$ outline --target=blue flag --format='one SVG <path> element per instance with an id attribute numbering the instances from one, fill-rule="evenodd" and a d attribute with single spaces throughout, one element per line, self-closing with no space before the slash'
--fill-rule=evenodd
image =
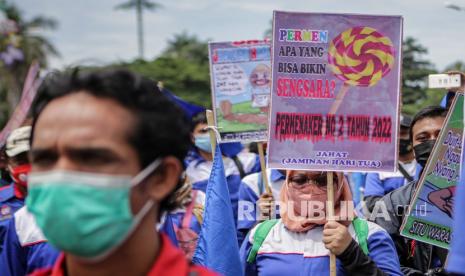
<path id="1" fill-rule="evenodd" d="M 232 210 L 230 197 L 225 174 L 221 151 L 217 144 L 211 173 L 206 190 L 206 202 L 202 226 L 196 250 L 193 259 L 193 263 L 205 266 L 212 270 L 227 276 L 241 276 L 242 272 L 235 224 Z"/>
<path id="2" fill-rule="evenodd" d="M 171 242 L 177 247 L 179 247 L 175 231 L 174 229 L 172 220 L 170 214 L 166 214 L 165 220 L 160 231 L 168 236 Z"/>
<path id="3" fill-rule="evenodd" d="M 447 270 L 461 275 L 465 275 L 465 235 L 461 234 L 461 233 L 465 227 L 465 211 L 462 209 L 465 205 L 465 155 L 463 151 L 462 153 L 461 171 L 460 180 L 457 186 L 457 190 L 454 202 L 453 227 L 453 235 Z M 462 142 L 462 148 L 465 146 Z"/>

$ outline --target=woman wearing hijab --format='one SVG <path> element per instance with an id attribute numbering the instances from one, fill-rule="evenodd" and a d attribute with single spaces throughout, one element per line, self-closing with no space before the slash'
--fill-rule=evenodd
<path id="1" fill-rule="evenodd" d="M 173 224 L 178 247 L 185 253 L 187 259 L 191 261 L 195 251 L 203 220 L 203 215 L 205 203 L 205 193 L 199 190 L 194 190 L 191 183 L 188 178 L 186 178 L 183 185 L 176 191 L 174 204 L 179 207 L 172 211 L 168 215 L 170 220 Z"/>
<path id="2" fill-rule="evenodd" d="M 329 256 L 331 252 L 336 255 L 337 275 L 402 275 L 394 244 L 388 234 L 376 224 L 354 217 L 351 192 L 347 181 L 342 173 L 333 173 L 334 179 L 334 197 L 335 219 L 328 221 L 325 216 L 326 212 L 325 206 L 327 199 L 327 174 L 323 172 L 297 171 L 287 171 L 286 180 L 280 192 L 280 205 L 281 219 L 265 221 L 255 226 L 249 233 L 241 247 L 241 256 L 246 275 L 328 275 L 330 266 Z"/>

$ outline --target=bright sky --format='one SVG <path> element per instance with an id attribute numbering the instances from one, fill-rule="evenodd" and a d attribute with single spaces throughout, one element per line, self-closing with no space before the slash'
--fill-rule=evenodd
<path id="1" fill-rule="evenodd" d="M 289 0 L 151 0 L 163 5 L 163 9 L 153 12 L 145 12 L 145 59 L 152 59 L 159 55 L 166 46 L 169 39 L 175 34 L 185 31 L 202 39 L 221 41 L 262 38 L 265 30 L 269 28 L 273 10 L 316 12 L 375 14 L 398 15 L 404 16 L 404 36 L 413 36 L 430 51 L 427 56 L 440 71 L 450 63 L 459 60 L 465 60 L 465 11 L 458 11 L 445 8 L 444 1 L 440 0 L 323 0 L 319 1 Z M 23 11 L 28 19 L 36 15 L 46 15 L 59 21 L 59 29 L 45 34 L 61 52 L 61 58 L 52 60 L 52 67 L 59 68 L 70 65 L 87 64 L 97 65 L 117 61 L 129 61 L 137 57 L 136 22 L 135 11 L 114 10 L 114 6 L 128 0 L 13 0 Z M 456 5 L 465 7 L 465 0 L 450 0 Z"/>

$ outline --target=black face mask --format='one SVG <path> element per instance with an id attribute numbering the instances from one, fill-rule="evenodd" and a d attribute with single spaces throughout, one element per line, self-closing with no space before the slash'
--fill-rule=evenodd
<path id="1" fill-rule="evenodd" d="M 399 154 L 401 155 L 405 155 L 411 152 L 413 148 L 411 143 L 410 140 L 411 139 L 400 139 L 399 144 Z"/>
<path id="2" fill-rule="evenodd" d="M 428 140 L 424 142 L 413 147 L 414 152 L 416 161 L 424 168 L 431 153 L 433 148 L 436 141 L 436 139 L 432 140 Z"/>
<path id="3" fill-rule="evenodd" d="M 0 179 L 5 183 L 11 183 L 12 181 L 11 176 L 10 178 L 10 173 L 5 169 L 0 169 Z M 3 183 L 0 183 L 0 187 L 2 184 Z"/>

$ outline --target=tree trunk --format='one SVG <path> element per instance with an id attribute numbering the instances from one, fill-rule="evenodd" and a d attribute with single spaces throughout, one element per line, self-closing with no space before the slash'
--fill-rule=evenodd
<path id="1" fill-rule="evenodd" d="M 8 82 L 7 91 L 7 100 L 9 108 L 9 115 L 11 116 L 13 112 L 18 105 L 21 97 L 21 84 L 17 77 L 11 76 L 11 78 Z"/>

